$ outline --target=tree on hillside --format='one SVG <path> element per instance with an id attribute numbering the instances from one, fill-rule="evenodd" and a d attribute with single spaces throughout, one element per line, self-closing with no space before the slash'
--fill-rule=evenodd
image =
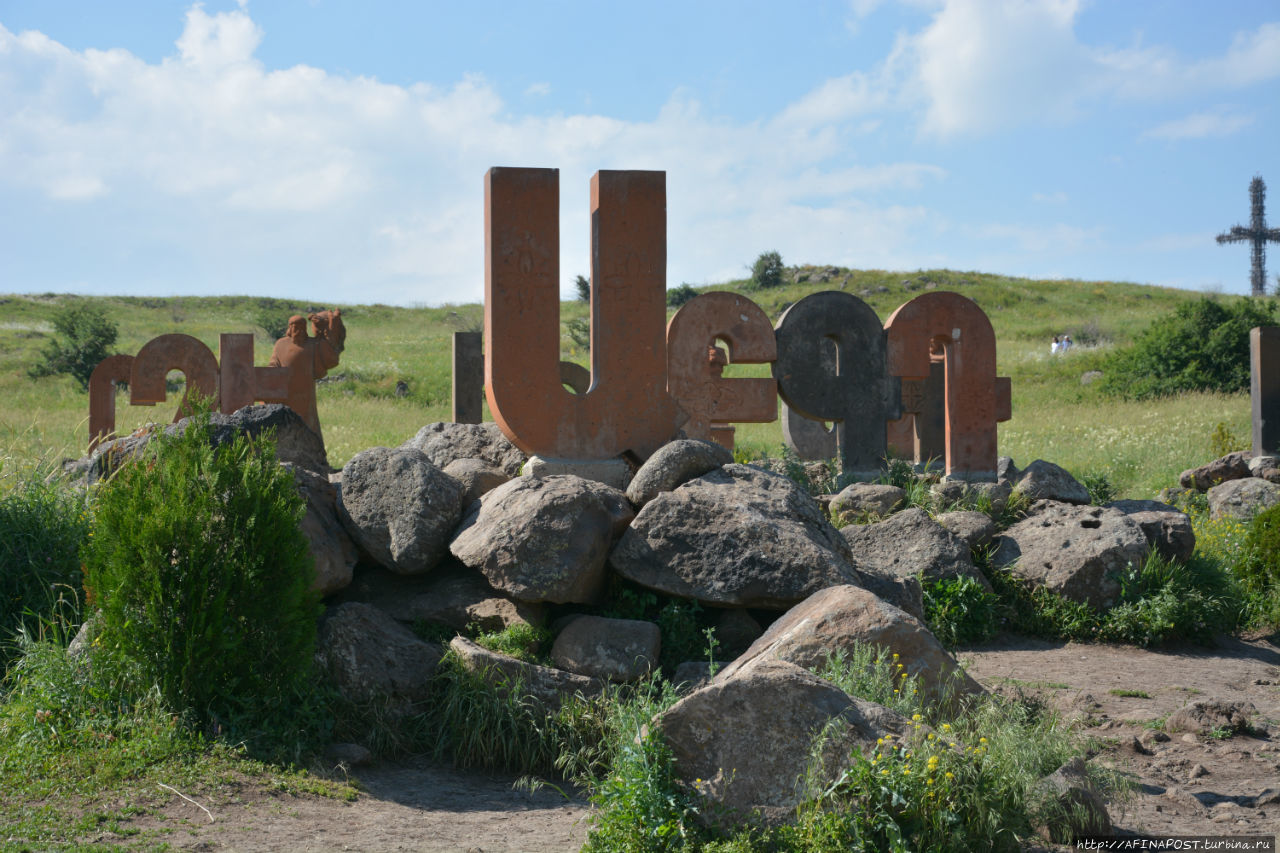
<path id="1" fill-rule="evenodd" d="M 582 302 L 589 302 L 591 289 L 589 279 L 580 274 L 575 277 L 574 285 L 575 285 L 577 299 Z"/>
<path id="2" fill-rule="evenodd" d="M 1245 299 L 1226 305 L 1205 297 L 1179 307 L 1171 315 L 1158 319 L 1139 335 L 1132 346 L 1114 353 L 1108 361 L 1100 384 L 1104 391 L 1130 399 L 1146 399 L 1189 391 L 1241 392 L 1250 388 L 1250 328 L 1275 323 L 1275 304 L 1269 300 Z"/>
<path id="3" fill-rule="evenodd" d="M 83 389 L 87 389 L 93 370 L 109 353 L 116 341 L 118 333 L 117 325 L 108 318 L 104 307 L 87 301 L 77 301 L 60 309 L 51 321 L 58 336 L 50 341 L 42 351 L 43 361 L 27 371 L 32 378 L 67 373 L 74 377 Z"/>
<path id="4" fill-rule="evenodd" d="M 760 254 L 752 266 L 752 283 L 756 288 L 765 289 L 781 286 L 784 268 L 781 256 L 777 251 L 768 251 Z"/>

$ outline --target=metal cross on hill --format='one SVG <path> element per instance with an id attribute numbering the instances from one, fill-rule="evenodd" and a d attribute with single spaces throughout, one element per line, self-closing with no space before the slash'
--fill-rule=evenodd
<path id="1" fill-rule="evenodd" d="M 1265 295 L 1265 261 L 1266 245 L 1267 241 L 1280 242 L 1280 229 L 1267 229 L 1265 222 L 1265 196 L 1266 186 L 1261 176 L 1255 176 L 1250 185 L 1251 207 L 1250 227 L 1235 225 L 1228 232 L 1218 235 L 1216 239 L 1219 244 L 1242 242 L 1252 242 L 1251 288 L 1253 297 Z"/>

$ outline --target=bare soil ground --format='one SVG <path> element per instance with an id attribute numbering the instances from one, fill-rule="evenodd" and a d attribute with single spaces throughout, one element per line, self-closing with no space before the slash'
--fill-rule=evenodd
<path id="1" fill-rule="evenodd" d="M 1100 744 L 1092 760 L 1113 766 L 1133 779 L 1137 789 L 1126 799 L 1108 803 L 1117 830 L 1128 834 L 1280 835 L 1280 648 L 1265 640 L 1224 639 L 1217 648 L 1181 647 L 1156 651 L 1008 638 L 958 654 L 977 678 L 991 689 L 1036 695 L 1087 730 Z M 512 789 L 513 778 L 461 771 L 422 760 L 410 760 L 355 770 L 362 792 L 354 802 L 278 794 L 254 787 L 202 803 L 215 817 L 175 795 L 129 826 L 141 832 L 130 839 L 108 833 L 84 841 L 168 844 L 172 849 L 219 851 L 474 851 L 504 853 L 578 850 L 587 836 L 588 805 L 580 793 L 543 789 L 533 794 Z M 1158 724 L 1182 706 L 1201 699 L 1251 702 L 1257 711 L 1251 733 L 1225 738 L 1179 733 L 1157 741 Z"/>

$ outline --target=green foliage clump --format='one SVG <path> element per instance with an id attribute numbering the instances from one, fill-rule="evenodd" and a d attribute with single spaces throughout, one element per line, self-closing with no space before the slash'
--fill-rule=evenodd
<path id="1" fill-rule="evenodd" d="M 1248 449 L 1249 445 L 1249 439 L 1237 437 L 1225 422 L 1218 422 L 1215 427 L 1210 437 L 1210 452 L 1215 459 L 1231 453 Z"/>
<path id="2" fill-rule="evenodd" d="M 591 280 L 580 274 L 575 276 L 574 285 L 577 300 L 585 303 L 589 303 L 591 298 Z"/>
<path id="3" fill-rule="evenodd" d="M 511 656 L 523 661 L 535 663 L 546 663 L 542 653 L 549 647 L 552 637 L 551 630 L 523 622 L 517 622 L 497 632 L 478 632 L 474 638 L 476 643 L 494 652 Z"/>
<path id="4" fill-rule="evenodd" d="M 98 652 L 132 672 L 129 688 L 135 696 L 154 688 L 168 707 L 215 731 L 227 725 L 247 735 L 264 727 L 298 725 L 314 697 L 313 652 L 319 607 L 308 543 L 297 526 L 304 509 L 290 473 L 278 465 L 272 443 L 241 438 L 214 448 L 208 413 L 194 417 L 182 435 L 154 440 L 145 456 L 119 471 L 100 491 L 90 542 L 85 551 L 85 584 L 90 604 L 100 609 L 95 642 Z"/>
<path id="5" fill-rule="evenodd" d="M 1246 299 L 1229 305 L 1202 297 L 1197 302 L 1180 305 L 1171 315 L 1158 319 L 1139 335 L 1131 347 L 1117 352 L 1109 359 L 1099 386 L 1106 392 L 1129 399 L 1145 399 L 1190 391 L 1241 392 L 1250 386 L 1250 361 L 1249 330 L 1254 327 L 1274 324 L 1274 303 Z"/>
<path id="6" fill-rule="evenodd" d="M 1245 542 L 1245 554 L 1237 565 L 1237 575 L 1243 587 L 1248 607 L 1254 621 L 1280 628 L 1280 506 L 1266 509 L 1256 515 L 1249 524 Z"/>
<path id="7" fill-rule="evenodd" d="M 1080 479 L 1081 484 L 1085 486 L 1090 498 L 1090 504 L 1100 506 L 1118 499 L 1118 490 L 1107 473 L 1100 471 L 1083 472 Z"/>
<path id="8" fill-rule="evenodd" d="M 991 638 L 997 631 L 999 623 L 998 597 L 986 590 L 977 579 L 970 576 L 958 576 L 924 584 L 922 592 L 927 624 L 939 641 L 949 648 L 964 644 L 979 643 Z"/>
<path id="9" fill-rule="evenodd" d="M 784 268 L 781 256 L 777 251 L 767 251 L 760 254 L 755 261 L 752 267 L 751 283 L 753 287 L 760 289 L 776 288 L 782 285 Z"/>
<path id="10" fill-rule="evenodd" d="M 81 545 L 88 539 L 89 507 L 84 493 L 31 475 L 18 481 L 11 490 L 0 495 L 0 677 L 19 649 L 11 641 L 17 634 L 39 635 L 43 624 L 58 625 L 65 623 L 70 631 L 79 624 L 81 577 L 79 554 Z"/>
<path id="11" fill-rule="evenodd" d="M 28 372 L 31 378 L 68 373 L 79 383 L 81 389 L 87 389 L 91 375 L 98 364 L 109 355 L 109 351 L 115 344 L 118 333 L 117 325 L 107 317 L 105 309 L 99 304 L 87 301 L 77 301 L 59 310 L 52 319 L 53 328 L 62 337 L 51 340 L 42 351 L 43 361 L 31 367 Z"/>
<path id="12" fill-rule="evenodd" d="M 698 295 L 697 291 L 687 283 L 683 283 L 677 287 L 667 290 L 666 295 L 666 303 L 668 308 L 678 308 L 690 301 Z"/>

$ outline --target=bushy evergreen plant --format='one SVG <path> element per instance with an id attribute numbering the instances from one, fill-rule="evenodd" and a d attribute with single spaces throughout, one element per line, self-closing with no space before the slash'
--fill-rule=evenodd
<path id="1" fill-rule="evenodd" d="M 59 336 L 50 341 L 42 351 L 43 360 L 29 370 L 29 375 L 34 378 L 65 373 L 72 375 L 83 389 L 87 389 L 92 372 L 101 361 L 106 358 L 117 339 L 118 331 L 116 324 L 108 318 L 105 309 L 99 304 L 86 301 L 77 301 L 59 310 L 51 321 Z"/>

